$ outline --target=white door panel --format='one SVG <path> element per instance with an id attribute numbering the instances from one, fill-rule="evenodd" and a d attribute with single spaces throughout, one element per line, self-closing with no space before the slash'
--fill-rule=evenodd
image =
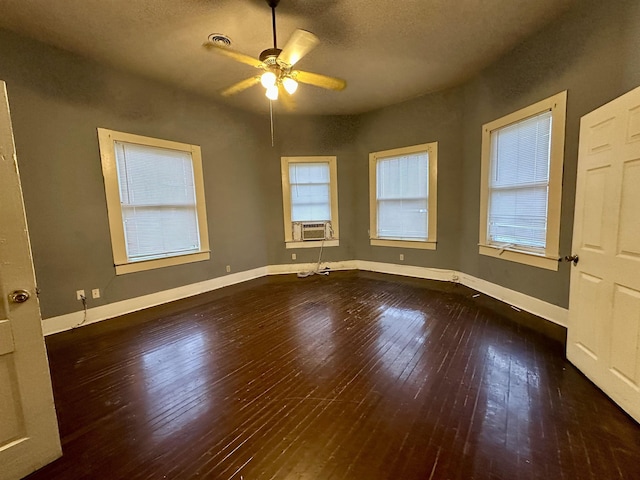
<path id="1" fill-rule="evenodd" d="M 622 196 L 618 237 L 618 255 L 628 257 L 631 261 L 640 259 L 640 244 L 638 240 L 640 237 L 640 212 L 636 209 L 640 203 L 640 159 L 635 159 L 625 162 L 623 169 Z"/>
<path id="2" fill-rule="evenodd" d="M 584 116 L 581 123 L 573 246 L 573 253 L 579 255 L 579 263 L 572 268 L 571 280 L 567 357 L 634 418 L 640 422 L 640 87 Z"/>
<path id="3" fill-rule="evenodd" d="M 639 347 L 640 323 L 640 291 L 616 285 L 613 305 L 611 341 L 611 370 L 638 389 L 639 380 L 638 376 L 639 372 L 638 365 L 634 360 Z"/>
<path id="4" fill-rule="evenodd" d="M 589 222 L 582 221 L 584 226 L 582 244 L 583 248 L 588 248 L 600 254 L 604 248 L 604 232 L 606 228 L 605 221 L 605 198 L 609 175 L 611 170 L 609 165 L 599 167 L 587 170 L 585 174 L 586 190 L 590 193 L 585 199 L 583 215 L 589 215 Z"/>
<path id="5" fill-rule="evenodd" d="M 0 480 L 19 479 L 60 456 L 61 451 L 47 361 L 29 242 L 16 159 L 5 84 L 0 81 L 0 467 Z"/>
<path id="6" fill-rule="evenodd" d="M 594 276 L 582 273 L 578 278 L 577 293 L 579 300 L 577 303 L 578 313 L 580 318 L 590 315 L 594 317 L 590 323 L 580 322 L 576 324 L 575 339 L 576 344 L 592 361 L 597 361 L 600 356 L 601 348 L 599 331 L 602 327 L 599 321 L 604 313 L 603 290 L 602 279 Z M 596 311 L 592 312 L 588 309 L 596 307 Z"/>

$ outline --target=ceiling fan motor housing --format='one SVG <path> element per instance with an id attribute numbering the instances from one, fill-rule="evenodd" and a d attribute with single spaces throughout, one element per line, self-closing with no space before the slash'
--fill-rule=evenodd
<path id="1" fill-rule="evenodd" d="M 265 50 L 260 54 L 259 59 L 266 65 L 275 65 L 277 58 L 282 50 L 278 48 L 270 48 Z"/>

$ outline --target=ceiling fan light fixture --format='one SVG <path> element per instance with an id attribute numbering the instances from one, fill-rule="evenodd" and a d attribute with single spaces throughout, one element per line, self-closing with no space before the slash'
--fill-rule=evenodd
<path id="1" fill-rule="evenodd" d="M 278 93 L 279 93 L 277 85 L 273 84 L 275 85 L 269 86 L 266 90 L 266 97 L 274 101 L 278 99 Z"/>
<path id="2" fill-rule="evenodd" d="M 261 79 L 261 83 L 263 87 L 267 89 L 276 85 L 276 81 L 277 79 L 276 74 L 270 71 L 267 71 L 262 74 Z"/>
<path id="3" fill-rule="evenodd" d="M 227 97 L 244 91 L 260 82 L 265 90 L 266 97 L 273 101 L 277 100 L 282 92 L 283 107 L 291 112 L 294 108 L 294 103 L 291 97 L 297 90 L 300 83 L 306 84 L 321 88 L 337 91 L 343 90 L 346 86 L 346 82 L 340 79 L 301 70 L 293 70 L 294 65 L 302 58 L 317 46 L 319 39 L 311 32 L 297 28 L 291 35 L 282 49 L 277 47 L 276 24 L 276 18 L 275 9 L 281 0 L 266 0 L 272 11 L 272 22 L 273 46 L 262 51 L 259 56 L 259 60 L 251 56 L 226 48 L 232 41 L 224 34 L 211 34 L 207 42 L 202 45 L 209 51 L 215 52 L 238 62 L 260 70 L 260 73 L 240 81 L 221 91 L 221 96 Z"/>
<path id="4" fill-rule="evenodd" d="M 283 86 L 286 91 L 291 95 L 295 93 L 298 87 L 298 82 L 294 79 L 290 77 L 285 77 L 282 81 Z"/>

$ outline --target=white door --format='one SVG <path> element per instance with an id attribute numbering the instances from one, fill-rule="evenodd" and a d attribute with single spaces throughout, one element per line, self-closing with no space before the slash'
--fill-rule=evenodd
<path id="1" fill-rule="evenodd" d="M 573 246 L 573 253 L 578 255 L 578 263 L 572 270 L 571 278 L 567 357 L 573 363 L 628 413 L 640 423 L 640 87 L 582 117 L 581 123 Z"/>
<path id="2" fill-rule="evenodd" d="M 59 457 L 61 450 L 38 302 L 35 292 L 36 287 L 18 172 L 5 83 L 0 81 L 0 350 L 0 480 L 19 479 Z"/>

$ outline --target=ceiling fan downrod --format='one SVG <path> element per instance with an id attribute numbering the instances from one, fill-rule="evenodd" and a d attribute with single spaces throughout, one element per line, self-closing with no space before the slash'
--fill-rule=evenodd
<path id="1" fill-rule="evenodd" d="M 277 48 L 276 20 L 275 10 L 280 0 L 266 0 L 272 11 L 272 21 L 273 47 L 265 50 L 260 54 L 259 59 L 267 65 L 271 66 L 276 65 L 276 60 L 281 51 L 282 50 Z"/>
<path id="2" fill-rule="evenodd" d="M 278 5 L 280 0 L 267 0 L 267 2 L 271 9 L 272 13 L 272 20 L 273 42 L 273 46 L 274 50 L 277 49 L 276 25 L 276 19 L 275 10 Z"/>

